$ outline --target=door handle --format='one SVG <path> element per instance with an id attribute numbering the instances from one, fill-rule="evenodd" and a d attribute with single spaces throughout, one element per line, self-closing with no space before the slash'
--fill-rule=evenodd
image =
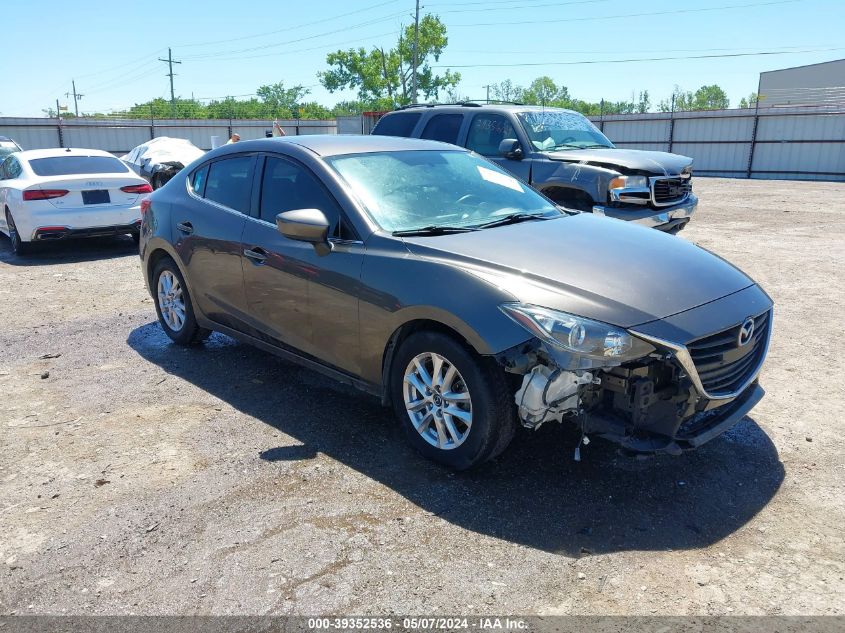
<path id="1" fill-rule="evenodd" d="M 243 251 L 243 255 L 252 261 L 254 264 L 259 265 L 263 264 L 266 261 L 267 257 L 266 251 L 265 251 L 259 247 L 252 249 L 246 249 Z"/>
<path id="2" fill-rule="evenodd" d="M 176 228 L 180 231 L 186 234 L 192 234 L 194 229 L 192 223 L 185 221 L 187 222 L 181 222 L 176 225 Z"/>

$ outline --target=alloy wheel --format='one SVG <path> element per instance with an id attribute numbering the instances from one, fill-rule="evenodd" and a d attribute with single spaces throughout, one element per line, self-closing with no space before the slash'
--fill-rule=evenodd
<path id="1" fill-rule="evenodd" d="M 165 270 L 159 275 L 157 286 L 157 293 L 159 302 L 159 306 L 162 318 L 169 328 L 175 332 L 179 332 L 185 324 L 186 316 L 186 309 L 182 286 L 171 270 Z"/>
<path id="2" fill-rule="evenodd" d="M 469 435 L 472 423 L 472 400 L 466 384 L 458 369 L 443 356 L 432 352 L 426 352 L 413 357 L 405 371 L 403 381 L 403 395 L 406 411 L 414 427 L 424 440 L 431 445 L 442 450 L 455 449 L 463 443 Z"/>

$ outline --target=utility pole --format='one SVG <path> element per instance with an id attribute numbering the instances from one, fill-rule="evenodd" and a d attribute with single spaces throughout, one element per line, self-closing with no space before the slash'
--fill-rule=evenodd
<path id="1" fill-rule="evenodd" d="M 418 103 L 417 94 L 417 77 L 418 55 L 419 23 L 419 14 L 420 4 L 419 0 L 416 0 L 415 22 L 414 31 L 413 58 L 412 90 L 412 103 Z"/>
<path id="2" fill-rule="evenodd" d="M 72 80 L 72 93 L 65 93 L 67 99 L 68 98 L 73 95 L 74 101 L 75 116 L 78 118 L 79 117 L 78 104 L 77 100 L 82 98 L 85 95 L 77 93 L 75 86 L 75 80 Z"/>
<path id="3" fill-rule="evenodd" d="M 169 66 L 169 72 L 166 76 L 170 77 L 171 105 L 172 115 L 175 119 L 176 115 L 175 96 L 173 79 L 174 75 L 173 70 L 173 64 L 181 64 L 181 61 L 172 60 L 172 53 L 170 48 L 168 48 L 168 58 L 166 59 L 159 58 L 159 61 L 167 62 Z"/>
<path id="4" fill-rule="evenodd" d="M 481 86 L 485 88 L 486 88 L 486 103 L 489 104 L 490 102 L 490 89 L 491 85 L 487 84 L 489 85 Z"/>

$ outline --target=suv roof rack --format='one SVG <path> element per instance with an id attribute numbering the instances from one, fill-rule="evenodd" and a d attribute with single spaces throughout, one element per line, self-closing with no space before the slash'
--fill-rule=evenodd
<path id="1" fill-rule="evenodd" d="M 472 101 L 459 101 L 461 102 L 447 103 L 416 103 L 399 106 L 394 109 L 397 110 L 401 110 L 417 108 L 452 107 L 458 106 L 465 107 L 481 107 L 482 104 Z"/>

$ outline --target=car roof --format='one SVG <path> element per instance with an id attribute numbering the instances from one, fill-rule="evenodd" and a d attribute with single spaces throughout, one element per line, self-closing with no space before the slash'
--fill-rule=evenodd
<path id="1" fill-rule="evenodd" d="M 114 158 L 114 155 L 102 150 L 93 149 L 71 148 L 49 148 L 47 149 L 37 149 L 21 151 L 16 154 L 19 157 L 28 160 L 53 157 L 70 156 L 97 156 L 110 157 Z"/>
<path id="2" fill-rule="evenodd" d="M 0 141 L 11 142 L 15 142 L 13 139 L 7 136 L 0 135 Z"/>
<path id="3" fill-rule="evenodd" d="M 581 114 L 573 110 L 556 107 L 550 107 L 534 105 L 509 104 L 486 104 L 469 103 L 465 104 L 419 104 L 403 107 L 388 113 L 385 116 L 401 112 L 409 112 L 430 111 L 438 113 L 471 113 L 479 111 L 486 111 L 533 112 L 562 112 L 576 114 Z"/>
<path id="4" fill-rule="evenodd" d="M 280 143 L 297 145 L 305 148 L 323 157 L 348 154 L 421 150 L 438 151 L 467 151 L 453 145 L 436 141 L 398 137 L 362 135 L 342 135 L 320 134 L 310 135 L 279 137 L 246 141 L 239 141 L 236 145 L 239 150 L 272 151 L 277 148 Z M 226 147 L 232 148 L 232 144 Z"/>

